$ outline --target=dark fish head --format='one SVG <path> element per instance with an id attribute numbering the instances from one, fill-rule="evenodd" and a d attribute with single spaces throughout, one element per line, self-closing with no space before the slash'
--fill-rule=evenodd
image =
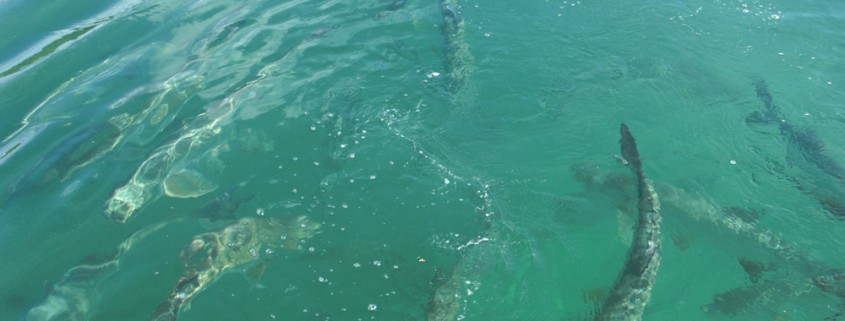
<path id="1" fill-rule="evenodd" d="M 460 23 L 461 19 L 460 15 L 459 14 L 455 8 L 449 5 L 443 5 L 442 8 L 442 13 L 445 19 L 452 22 L 452 23 L 456 24 Z"/>
<path id="2" fill-rule="evenodd" d="M 813 281 L 816 286 L 823 291 L 831 293 L 841 297 L 845 298 L 845 272 L 841 271 L 835 271 L 831 274 L 814 277 Z"/>
<path id="3" fill-rule="evenodd" d="M 327 27 L 322 27 L 317 29 L 313 31 L 306 37 L 304 41 L 307 41 L 315 39 L 320 37 L 328 33 L 333 30 L 334 30 L 334 26 L 325 26 Z"/>
<path id="4" fill-rule="evenodd" d="M 640 159 L 635 139 L 630 132 L 626 124 L 622 123 L 620 127 L 620 132 L 621 136 L 620 140 L 621 150 L 621 155 L 627 163 L 630 168 L 636 172 L 640 171 L 642 167 L 640 161 Z"/>
<path id="5" fill-rule="evenodd" d="M 845 220 L 845 205 L 839 199 L 833 198 L 826 198 L 821 196 L 817 196 L 818 200 L 824 208 L 824 209 L 830 213 L 836 218 L 841 220 Z"/>

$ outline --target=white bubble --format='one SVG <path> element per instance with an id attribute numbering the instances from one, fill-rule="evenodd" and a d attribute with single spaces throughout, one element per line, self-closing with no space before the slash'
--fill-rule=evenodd
<path id="1" fill-rule="evenodd" d="M 381 266 L 382 262 L 378 260 L 374 260 L 373 263 L 374 266 Z"/>
<path id="2" fill-rule="evenodd" d="M 376 311 L 377 309 L 377 305 L 375 304 L 369 304 L 368 306 L 368 310 L 371 311 Z"/>
<path id="3" fill-rule="evenodd" d="M 355 264 L 354 262 L 353 266 L 356 268 L 360 268 L 361 266 L 361 264 L 356 262 Z"/>
<path id="4" fill-rule="evenodd" d="M 730 160 L 730 164 L 733 165 L 735 165 L 737 162 L 734 160 Z"/>
<path id="5" fill-rule="evenodd" d="M 263 208 L 259 208 L 256 210 L 256 214 L 259 216 L 264 216 L 265 214 L 265 210 Z"/>

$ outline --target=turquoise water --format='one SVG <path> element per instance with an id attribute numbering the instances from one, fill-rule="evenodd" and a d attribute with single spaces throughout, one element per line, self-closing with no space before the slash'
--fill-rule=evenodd
<path id="1" fill-rule="evenodd" d="M 0 320 L 150 320 L 160 306 L 183 292 L 182 282 L 198 272 L 219 271 L 180 307 L 179 320 L 578 320 L 586 318 L 607 292 L 622 267 L 636 219 L 636 187 L 632 173 L 619 163 L 619 123 L 626 122 L 636 136 L 646 175 L 653 180 L 662 204 L 663 258 L 644 320 L 819 320 L 845 310 L 841 296 L 818 288 L 811 280 L 845 267 L 845 222 L 834 214 L 845 196 L 845 182 L 818 155 L 845 167 L 845 89 L 845 5 L 834 1 L 666 1 L 661 3 L 593 1 L 458 1 L 249 1 L 49 1 L 0 0 L 0 187 Z M 316 232 L 256 230 L 255 255 L 239 256 L 234 239 L 214 244 L 243 219 L 282 224 L 296 230 L 299 215 L 321 226 Z M 765 80 L 782 124 L 747 121 L 749 114 L 766 111 L 753 83 Z M 762 266 L 754 283 L 739 259 Z M 191 257 L 192 241 L 208 246 Z M 785 126 L 805 135 L 784 135 Z"/>

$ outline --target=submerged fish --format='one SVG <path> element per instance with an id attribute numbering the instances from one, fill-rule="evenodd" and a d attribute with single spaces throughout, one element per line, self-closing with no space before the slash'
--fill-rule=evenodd
<path id="1" fill-rule="evenodd" d="M 118 117 L 114 117 L 107 122 L 83 129 L 57 144 L 55 148 L 47 153 L 44 157 L 11 182 L 6 188 L 7 195 L 12 196 L 24 194 L 39 190 L 55 182 L 64 180 L 72 175 L 76 171 L 95 161 L 113 149 L 121 138 L 124 127 L 120 122 L 116 121 Z"/>
<path id="2" fill-rule="evenodd" d="M 599 320 L 641 320 L 644 311 L 651 297 L 651 290 L 655 280 L 660 263 L 661 254 L 660 217 L 660 204 L 652 184 L 646 177 L 643 171 L 636 143 L 627 126 L 623 123 L 620 128 L 621 137 L 620 141 L 622 157 L 626 160 L 626 165 L 636 174 L 638 181 L 638 194 L 639 198 L 638 219 L 633 241 L 626 258 L 624 266 L 607 297 L 594 319 Z"/>
<path id="3" fill-rule="evenodd" d="M 99 289 L 110 281 L 110 277 L 118 271 L 125 253 L 131 249 L 139 242 L 176 221 L 165 221 L 147 227 L 134 233 L 121 243 L 111 256 L 97 263 L 84 263 L 74 267 L 66 272 L 60 281 L 54 285 L 51 292 L 43 303 L 30 309 L 26 316 L 26 321 L 85 321 L 90 320 L 94 314 L 100 296 Z"/>
<path id="4" fill-rule="evenodd" d="M 667 183 L 656 183 L 655 187 L 659 193 L 661 203 L 670 207 L 678 214 L 694 223 L 703 224 L 714 233 L 749 245 L 749 252 L 754 253 L 766 253 L 771 259 L 759 266 L 753 262 L 739 263 L 748 276 L 750 282 L 714 295 L 712 302 L 701 307 L 708 316 L 733 315 L 749 312 L 757 308 L 768 306 L 775 307 L 777 302 L 785 302 L 803 295 L 816 288 L 824 292 L 839 296 L 834 285 L 839 284 L 841 290 L 845 287 L 845 277 L 837 279 L 837 270 L 773 231 L 765 228 L 753 221 L 736 214 L 735 210 L 727 209 L 704 195 L 690 192 Z M 631 186 L 631 182 L 624 182 L 613 173 L 599 171 L 596 167 L 580 164 L 573 167 L 574 175 L 585 187 L 618 190 L 626 186 Z M 746 209 L 758 213 L 763 211 Z"/>
<path id="5" fill-rule="evenodd" d="M 789 150 L 797 152 L 789 154 L 791 162 L 812 176 L 806 179 L 791 178 L 801 190 L 817 199 L 823 208 L 838 218 L 845 219 L 845 169 L 827 154 L 823 143 L 812 130 L 797 128 L 791 125 L 774 103 L 765 80 L 758 79 L 753 81 L 758 99 L 763 103 L 763 111 L 753 113 L 745 120 L 749 123 L 776 123 L 781 135 L 789 144 Z"/>
<path id="6" fill-rule="evenodd" d="M 458 314 L 461 304 L 462 298 L 460 294 L 463 289 L 463 273 L 465 273 L 465 264 L 459 262 L 452 271 L 452 272 L 446 279 L 438 269 L 431 283 L 439 284 L 431 296 L 426 312 L 426 321 L 454 321 Z"/>
<path id="7" fill-rule="evenodd" d="M 255 194 L 244 194 L 238 193 L 240 185 L 239 185 L 204 203 L 199 207 L 195 213 L 195 216 L 212 221 L 233 219 L 235 218 L 234 214 L 242 204 L 247 202 L 254 198 Z"/>
<path id="8" fill-rule="evenodd" d="M 824 291 L 830 293 L 834 294 L 840 297 L 845 298 L 845 272 L 838 270 L 833 270 L 832 273 L 824 275 L 820 275 L 813 278 L 813 283 L 818 287 Z"/>
<path id="9" fill-rule="evenodd" d="M 172 197 L 188 198 L 201 196 L 217 188 L 216 179 L 225 165 L 218 159 L 220 152 L 226 149 L 219 136 L 222 129 L 219 124 L 221 118 L 227 117 L 231 110 L 225 110 L 219 118 L 215 118 L 207 111 L 193 122 L 198 127 L 184 130 L 180 136 L 171 142 L 160 147 L 139 166 L 126 184 L 114 190 L 104 206 L 104 215 L 116 223 L 124 223 L 151 201 L 165 195 Z"/>
<path id="10" fill-rule="evenodd" d="M 457 0 L 440 0 L 441 12 L 444 18 L 442 31 L 446 39 L 445 58 L 447 83 L 445 88 L 452 94 L 458 93 L 466 82 L 474 67 L 474 58 L 470 52 L 468 43 L 464 40 L 465 32 L 465 23 L 458 11 L 459 4 Z"/>
<path id="11" fill-rule="evenodd" d="M 301 249 L 302 242 L 311 238 L 318 232 L 321 225 L 304 216 L 299 216 L 283 221 L 278 221 L 272 218 L 243 218 L 220 230 L 195 236 L 180 254 L 186 263 L 186 271 L 168 296 L 158 307 L 151 320 L 156 321 L 177 320 L 178 314 L 190 301 L 195 296 L 228 272 L 254 264 L 262 264 L 264 256 L 278 249 Z"/>

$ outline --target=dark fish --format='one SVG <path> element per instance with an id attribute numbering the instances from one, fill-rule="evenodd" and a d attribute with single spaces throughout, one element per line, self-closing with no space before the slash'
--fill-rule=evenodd
<path id="1" fill-rule="evenodd" d="M 464 40 L 465 34 L 465 24 L 458 10 L 459 5 L 457 0 L 441 0 L 441 13 L 443 17 L 443 21 L 442 32 L 446 40 L 445 55 L 445 61 L 446 89 L 453 94 L 458 93 L 463 87 L 474 68 L 474 59 L 469 50 L 469 44 Z"/>
<path id="2" fill-rule="evenodd" d="M 243 218 L 221 229 L 195 236 L 183 250 L 181 255 L 185 262 L 186 270 L 169 295 L 159 305 L 151 318 L 152 321 L 170 321 L 177 320 L 179 312 L 194 297 L 227 273 L 247 267 L 259 267 L 253 274 L 262 272 L 266 261 L 265 257 L 277 249 L 302 249 L 302 243 L 319 233 L 320 224 L 312 221 L 303 215 L 282 221 L 278 221 L 271 218 Z"/>
<path id="3" fill-rule="evenodd" d="M 121 129 L 110 123 L 94 126 L 82 130 L 61 142 L 43 158 L 6 186 L 6 193 L 11 196 L 27 193 L 39 190 L 54 182 L 64 180 L 79 169 L 102 156 L 113 148 L 121 137 Z"/>
<path id="4" fill-rule="evenodd" d="M 760 298 L 765 292 L 761 290 L 770 288 L 768 287 L 756 284 L 750 287 L 744 287 L 736 288 L 714 295 L 713 302 L 703 306 L 701 308 L 708 316 L 713 317 L 720 315 L 734 316 L 746 312 L 749 306 L 760 300 Z"/>
<path id="5" fill-rule="evenodd" d="M 609 294 L 605 299 L 600 311 L 595 316 L 594 320 L 641 320 L 646 306 L 650 300 L 652 287 L 654 283 L 660 263 L 661 253 L 660 220 L 660 205 L 655 191 L 651 183 L 644 174 L 636 143 L 627 126 L 623 123 L 620 128 L 621 137 L 620 141 L 622 157 L 626 160 L 627 165 L 638 178 L 638 188 L 639 204 L 638 221 L 631 247 L 628 252 L 623 269 L 618 276 Z"/>
<path id="6" fill-rule="evenodd" d="M 113 281 L 112 277 L 119 271 L 124 254 L 131 250 L 137 244 L 163 228 L 178 221 L 176 221 L 164 221 L 144 228 L 132 234 L 117 247 L 113 254 L 101 257 L 99 255 L 85 263 L 76 266 L 67 271 L 58 283 L 54 284 L 49 294 L 42 303 L 30 309 L 27 313 L 26 320 L 31 321 L 74 321 L 93 320 L 97 311 L 96 307 L 100 302 L 101 291 L 109 282 Z"/>
<path id="7" fill-rule="evenodd" d="M 209 49 L 216 47 L 232 37 L 237 32 L 257 22 L 255 19 L 244 19 L 232 23 L 225 26 L 207 46 L 208 50 Z"/>
<path id="8" fill-rule="evenodd" d="M 845 298 L 845 272 L 839 270 L 835 270 L 831 272 L 831 273 L 814 277 L 813 282 L 818 288 L 824 291 L 829 293 L 834 294 L 840 297 Z"/>
<path id="9" fill-rule="evenodd" d="M 247 202 L 254 198 L 254 194 L 237 195 L 238 188 L 236 187 L 206 202 L 199 207 L 195 213 L 195 216 L 213 221 L 235 219 L 234 213 L 239 209 L 242 204 Z"/>
<path id="10" fill-rule="evenodd" d="M 778 310 L 789 300 L 807 292 L 810 286 L 810 280 L 788 271 L 782 271 L 786 274 L 763 278 L 759 282 L 736 288 L 714 295 L 712 303 L 700 307 L 708 317 L 719 318 L 723 316 L 731 316 L 735 317 L 755 312 L 758 308 L 768 306 Z"/>
<path id="11" fill-rule="evenodd" d="M 763 111 L 754 113 L 745 120 L 749 123 L 776 123 L 781 135 L 789 144 L 790 150 L 796 150 L 799 157 L 791 160 L 799 167 L 810 174 L 820 171 L 829 177 L 818 177 L 818 175 L 812 179 L 795 181 L 799 189 L 812 196 L 829 212 L 838 218 L 845 219 L 845 169 L 827 154 L 823 143 L 811 129 L 803 129 L 794 127 L 787 121 L 782 113 L 774 103 L 765 80 L 758 79 L 753 82 L 758 99 L 763 103 Z"/>
<path id="12" fill-rule="evenodd" d="M 783 303 L 802 295 L 814 287 L 813 283 L 822 290 L 844 298 L 845 290 L 837 293 L 835 284 L 840 283 L 840 289 L 845 289 L 845 276 L 836 277 L 840 272 L 777 233 L 736 215 L 737 207 L 722 207 L 700 194 L 693 194 L 674 186 L 663 183 L 656 186 L 660 193 L 661 202 L 675 208 L 677 212 L 698 223 L 702 223 L 725 237 L 734 238 L 741 242 L 749 242 L 754 253 L 764 253 L 777 264 L 767 263 L 757 282 L 751 282 L 715 295 L 712 302 L 701 307 L 710 317 L 739 314 L 753 310 L 778 306 L 771 301 L 776 299 Z M 582 164 L 571 167 L 576 178 L 587 187 L 599 186 L 604 189 L 618 190 L 619 186 L 608 184 L 608 180 L 616 180 L 605 176 L 615 175 L 600 171 L 597 167 Z M 753 264 L 746 264 L 746 269 L 754 269 Z M 754 213 L 763 213 L 762 210 L 749 210 Z M 778 271 L 772 271 L 776 266 Z"/>
<path id="13" fill-rule="evenodd" d="M 437 270 L 431 282 L 433 284 L 438 284 L 432 296 L 429 301 L 426 311 L 426 321 L 453 321 L 458 313 L 460 307 L 462 298 L 459 294 L 462 289 L 459 274 L 462 273 L 462 266 L 458 266 L 448 277 L 443 275 L 441 271 Z"/>

